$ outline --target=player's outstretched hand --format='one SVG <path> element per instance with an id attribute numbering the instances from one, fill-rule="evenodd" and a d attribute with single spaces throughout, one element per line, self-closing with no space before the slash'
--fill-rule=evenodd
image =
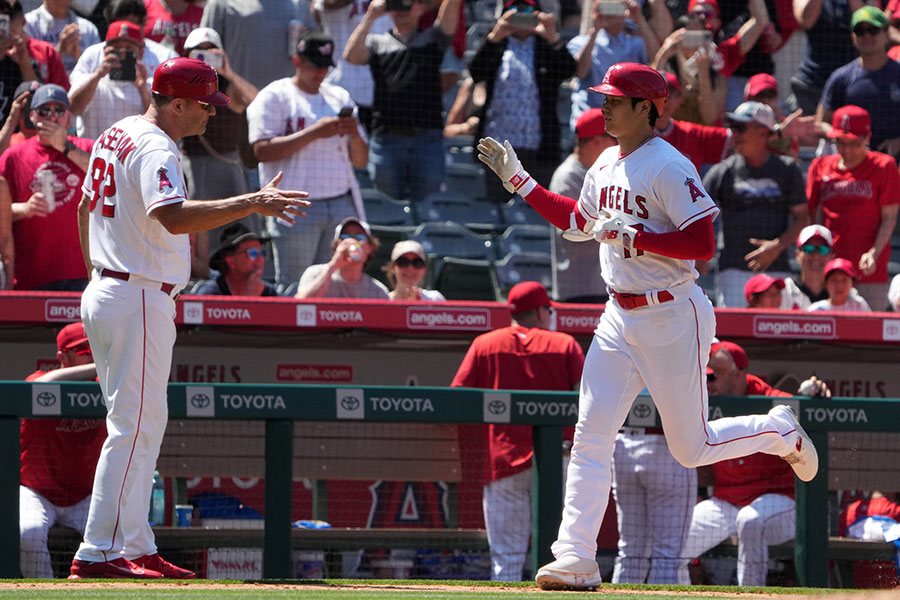
<path id="1" fill-rule="evenodd" d="M 498 141 L 490 137 L 480 139 L 477 148 L 479 152 L 478 159 L 489 167 L 501 180 L 505 189 L 511 193 L 515 193 L 530 177 L 524 170 L 514 150 L 508 140 L 501 145 Z"/>
<path id="2" fill-rule="evenodd" d="M 308 191 L 282 190 L 277 187 L 283 176 L 283 172 L 279 171 L 277 175 L 257 193 L 253 195 L 257 210 L 260 214 L 280 218 L 292 224 L 296 223 L 294 216 L 307 216 L 302 209 L 311 205 L 309 201 L 302 199 L 308 197 Z"/>
<path id="3" fill-rule="evenodd" d="M 593 231 L 594 239 L 598 242 L 622 246 L 627 249 L 632 249 L 634 239 L 637 232 L 635 228 L 628 225 L 619 217 L 614 218 L 612 214 L 605 209 L 601 211 L 602 219 L 598 220 Z"/>

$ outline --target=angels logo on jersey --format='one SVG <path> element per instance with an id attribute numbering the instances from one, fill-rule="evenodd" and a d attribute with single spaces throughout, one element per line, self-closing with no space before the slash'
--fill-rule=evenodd
<path id="1" fill-rule="evenodd" d="M 164 167 L 160 167 L 157 172 L 158 179 L 159 185 L 158 191 L 163 192 L 165 188 L 174 189 L 174 187 L 170 181 L 167 175 L 167 169 Z"/>
<path id="2" fill-rule="evenodd" d="M 688 177 L 683 184 L 688 187 L 691 195 L 692 202 L 696 202 L 698 199 L 707 197 L 705 195 L 695 183 L 693 178 Z"/>

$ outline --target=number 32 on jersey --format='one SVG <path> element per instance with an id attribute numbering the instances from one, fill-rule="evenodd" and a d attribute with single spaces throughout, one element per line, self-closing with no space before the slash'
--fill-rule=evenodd
<path id="1" fill-rule="evenodd" d="M 100 157 L 93 159 L 90 169 L 92 195 L 89 207 L 89 211 L 93 211 L 98 201 L 103 199 L 101 212 L 102 216 L 111 218 L 115 217 L 115 203 L 107 200 L 115 197 L 116 191 L 116 186 L 114 172 L 114 164 L 108 163 Z"/>

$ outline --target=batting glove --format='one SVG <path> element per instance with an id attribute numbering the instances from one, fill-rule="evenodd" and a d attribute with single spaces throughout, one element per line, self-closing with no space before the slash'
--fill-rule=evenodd
<path id="1" fill-rule="evenodd" d="M 490 137 L 480 139 L 477 148 L 479 152 L 478 159 L 489 167 L 501 180 L 505 189 L 511 193 L 519 193 L 523 196 L 527 195 L 536 185 L 529 174 L 524 170 L 514 150 L 508 140 L 501 145 L 498 141 Z"/>
<path id="2" fill-rule="evenodd" d="M 614 217 L 608 211 L 604 210 L 602 212 L 604 219 L 598 221 L 593 232 L 594 239 L 598 242 L 621 246 L 629 250 L 633 248 L 633 242 L 637 233 L 636 229 L 624 223 L 622 219 L 618 217 Z"/>

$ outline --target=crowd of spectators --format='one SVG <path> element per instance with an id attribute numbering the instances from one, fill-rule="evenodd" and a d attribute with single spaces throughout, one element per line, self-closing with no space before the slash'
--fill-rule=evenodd
<path id="1" fill-rule="evenodd" d="M 0 255 L 3 261 L 2 289 L 39 289 L 59 281 L 85 281 L 64 271 L 66 260 L 45 262 L 41 257 L 56 250 L 29 253 L 38 233 L 60 244 L 75 225 L 73 215 L 45 207 L 39 173 L 54 172 L 59 206 L 87 166 L 72 160 L 118 118 L 142 112 L 149 103 L 153 71 L 162 61 L 181 54 L 213 64 L 232 103 L 211 117 L 206 133 L 183 140 L 184 172 L 192 200 L 249 192 L 282 173 L 284 186 L 310 191 L 310 213 L 294 227 L 274 219 L 245 218 L 242 223 L 263 245 L 261 281 L 281 295 L 311 294 L 301 279 L 311 266 L 333 265 L 330 272 L 352 276 L 336 257 L 333 230 L 349 217 L 369 231 L 363 274 L 396 285 L 393 297 L 427 299 L 443 257 L 425 255 L 419 279 L 408 279 L 394 257 L 378 252 L 363 193 L 371 187 L 415 207 L 434 193 L 456 193 L 445 172 L 451 144 L 468 148 L 482 134 L 509 140 L 540 180 L 565 194 L 578 195 L 579 176 L 614 139 L 603 132 L 602 95 L 591 91 L 612 63 L 627 61 L 651 64 L 666 76 L 671 98 L 657 121 L 656 132 L 690 158 L 721 209 L 718 256 L 696 268 L 719 306 L 747 307 L 747 281 L 762 272 L 781 283 L 782 309 L 802 309 L 827 299 L 825 280 L 804 265 L 844 259 L 829 280 L 850 277 L 850 301 L 824 304 L 832 309 L 896 310 L 888 292 L 900 269 L 891 259 L 900 194 L 897 183 L 900 130 L 892 116 L 900 97 L 900 11 L 872 0 L 758 0 L 620 1 L 581 0 L 580 7 L 548 0 L 279 0 L 262 4 L 237 0 L 0 0 L 0 151 L 9 154 L 36 134 L 46 148 L 46 131 L 35 127 L 29 102 L 35 89 L 53 83 L 68 92 L 66 115 L 40 116 L 45 127 L 59 116 L 69 131 L 61 161 L 50 155 L 19 174 L 6 167 L 0 182 Z M 554 299 L 603 303 L 606 290 L 589 288 L 599 274 L 585 272 L 576 253 L 590 254 L 591 247 L 568 244 L 554 231 L 548 239 Z M 193 280 L 223 281 L 210 256 L 222 229 L 192 237 Z M 502 207 L 513 198 L 489 175 L 468 202 Z M 829 231 L 827 260 L 798 241 L 798 232 L 817 223 Z M 800 62 L 776 78 L 776 69 L 794 64 L 779 53 L 797 52 L 802 42 Z M 810 302 L 788 297 L 803 284 Z"/>

